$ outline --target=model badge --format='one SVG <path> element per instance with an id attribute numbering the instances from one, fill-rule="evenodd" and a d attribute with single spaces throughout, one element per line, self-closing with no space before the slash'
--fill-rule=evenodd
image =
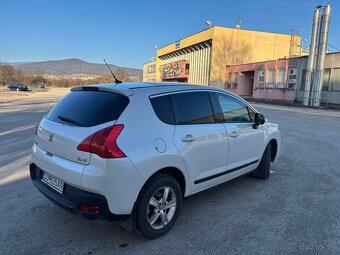
<path id="1" fill-rule="evenodd" d="M 52 142 L 53 140 L 53 134 L 50 134 L 49 138 L 49 142 Z"/>

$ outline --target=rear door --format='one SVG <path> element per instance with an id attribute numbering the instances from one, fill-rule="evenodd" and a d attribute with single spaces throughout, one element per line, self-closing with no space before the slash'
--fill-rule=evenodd
<path id="1" fill-rule="evenodd" d="M 186 165 L 192 184 L 192 192 L 196 192 L 200 190 L 222 181 L 224 177 L 219 175 L 227 169 L 228 149 L 227 137 L 223 123 L 217 123 L 214 114 L 209 93 L 204 91 L 198 91 L 196 92 L 184 92 L 172 94 L 172 100 L 175 112 L 176 126 L 174 137 L 174 142 Z"/>
<path id="2" fill-rule="evenodd" d="M 101 129 L 114 124 L 129 102 L 128 98 L 122 95 L 116 93 L 99 91 L 73 91 L 60 100 L 41 122 L 37 131 L 37 135 L 35 139 L 37 146 L 44 150 L 50 155 L 55 155 L 73 161 L 84 164 L 89 164 L 90 157 L 90 153 L 77 150 L 77 146 L 87 137 Z"/>
<path id="3" fill-rule="evenodd" d="M 255 115 L 254 111 L 241 101 L 231 96 L 221 93 L 211 93 L 214 94 L 221 114 L 221 118 L 224 123 L 228 137 L 229 146 L 228 169 L 230 173 L 234 171 L 245 172 L 254 168 L 258 162 L 260 160 L 264 141 L 264 133 L 263 126 L 260 126 L 256 129 L 254 129 L 254 121 Z"/>

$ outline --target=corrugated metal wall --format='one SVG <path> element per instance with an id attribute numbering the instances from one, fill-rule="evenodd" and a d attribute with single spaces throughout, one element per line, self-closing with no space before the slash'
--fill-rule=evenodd
<path id="1" fill-rule="evenodd" d="M 200 85 L 204 85 L 208 86 L 209 82 L 211 58 L 210 59 L 211 53 L 211 40 L 199 43 L 186 48 L 181 49 L 158 57 L 161 59 L 161 65 L 162 65 L 182 60 L 190 61 L 189 78 L 188 83 L 193 84 Z"/>

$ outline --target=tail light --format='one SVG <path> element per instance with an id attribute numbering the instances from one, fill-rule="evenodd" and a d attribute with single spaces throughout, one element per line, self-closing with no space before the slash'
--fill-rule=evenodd
<path id="1" fill-rule="evenodd" d="M 125 126 L 120 124 L 118 125 L 111 126 L 101 130 L 91 135 L 86 138 L 79 144 L 77 148 L 78 150 L 93 153 L 103 158 L 117 158 L 126 157 L 126 155 L 121 151 L 116 142 L 117 138 Z"/>
<path id="2" fill-rule="evenodd" d="M 37 122 L 35 130 L 35 134 L 36 136 L 38 132 L 38 128 L 40 123 L 43 118 L 43 117 Z"/>
<path id="3" fill-rule="evenodd" d="M 99 207 L 97 206 L 92 206 L 80 205 L 79 208 L 80 210 L 85 212 L 94 213 L 98 214 L 99 212 Z"/>

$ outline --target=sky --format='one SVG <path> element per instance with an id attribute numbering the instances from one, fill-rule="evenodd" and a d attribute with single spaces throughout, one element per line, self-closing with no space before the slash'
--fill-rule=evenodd
<path id="1" fill-rule="evenodd" d="M 101 63 L 104 57 L 107 62 L 120 66 L 142 68 L 143 63 L 147 62 L 156 55 L 155 46 L 162 47 L 178 40 L 207 28 L 205 21 L 210 20 L 213 25 L 229 27 L 235 27 L 238 15 L 241 20 L 241 28 L 245 29 L 290 34 L 291 28 L 300 31 L 302 38 L 309 40 L 304 46 L 309 46 L 314 6 L 328 3 L 323 0 L 229 0 L 171 0 L 161 0 L 155 1 L 139 0 L 103 1 L 105 0 L 90 1 L 84 0 L 80 1 L 44 0 L 39 1 L 17 0 L 0 0 L 0 62 L 25 62 L 55 60 L 70 58 L 77 58 L 90 62 Z M 340 49 L 340 34 L 336 31 L 340 23 L 340 12 L 340 1 L 333 0 L 329 39 L 329 43 Z M 328 48 L 331 52 L 335 50 Z"/>

